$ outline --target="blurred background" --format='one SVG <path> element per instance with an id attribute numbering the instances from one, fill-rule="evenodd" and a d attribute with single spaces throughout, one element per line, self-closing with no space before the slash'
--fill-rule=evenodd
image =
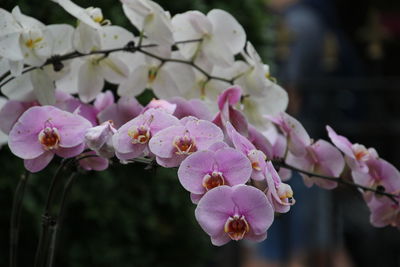
<path id="1" fill-rule="evenodd" d="M 369 212 L 361 197 L 354 189 L 343 187 L 328 192 L 317 188 L 306 189 L 297 175 L 291 178 L 297 202 L 288 214 L 279 216 L 269 231 L 269 238 L 261 244 L 234 242 L 221 248 L 212 247 L 208 237 L 200 228 L 194 218 L 194 208 L 186 191 L 179 185 L 175 172 L 159 168 L 144 171 L 143 166 L 117 165 L 104 172 L 80 175 L 71 192 L 56 257 L 56 266 L 189 266 L 241 266 L 245 267 L 270 266 L 332 266 L 389 267 L 400 266 L 400 231 L 391 228 L 376 229 L 369 224 Z M 376 148 L 381 157 L 400 167 L 400 30 L 400 2 L 396 0 L 269 0 L 224 1 L 220 0 L 157 0 L 159 4 L 173 15 L 193 9 L 207 12 L 213 8 L 222 8 L 233 14 L 246 30 L 248 38 L 255 46 L 266 63 L 270 65 L 272 74 L 290 94 L 289 112 L 303 122 L 313 139 L 326 138 L 325 125 L 329 124 L 340 134 L 347 136 L 352 141 Z M 28 183 L 22 214 L 19 255 L 20 266 L 32 266 L 46 193 L 56 163 L 51 168 L 31 177 Z M 18 178 L 23 172 L 22 161 L 11 155 L 7 147 L 0 149 L 1 170 L 0 181 L 0 266 L 7 266 L 10 209 Z M 18 4 L 23 12 L 46 23 L 75 23 L 71 17 L 52 1 L 30 0 L 1 0 L 0 7 L 10 10 Z M 133 30 L 117 1 L 93 1 L 75 0 L 82 7 L 101 6 L 105 18 L 109 18 L 113 23 Z"/>

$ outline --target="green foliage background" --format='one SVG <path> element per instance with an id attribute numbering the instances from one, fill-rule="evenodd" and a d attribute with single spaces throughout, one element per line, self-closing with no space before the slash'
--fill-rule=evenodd
<path id="1" fill-rule="evenodd" d="M 80 175 L 72 189 L 60 238 L 55 266 L 178 266 L 204 266 L 217 265 L 216 256 L 221 250 L 212 246 L 207 235 L 201 230 L 194 218 L 194 206 L 189 199 L 189 195 L 180 185 L 176 176 L 176 171 L 159 168 L 145 171 L 143 165 L 114 165 L 109 170 L 100 173 L 90 172 Z M 268 17 L 262 0 L 228 1 L 216 0 L 177 0 L 173 1 L 159 0 L 159 4 L 170 11 L 172 15 L 194 9 L 207 12 L 213 8 L 225 9 L 236 17 L 246 30 L 249 40 L 260 49 L 265 48 L 272 33 L 267 31 Z M 19 260 L 20 266 L 32 266 L 45 199 L 51 178 L 58 162 L 54 162 L 48 169 L 32 176 L 29 180 L 23 207 L 20 241 Z M 1 253 L 0 266 L 8 266 L 8 246 L 9 226 L 12 198 L 19 176 L 24 172 L 21 160 L 12 155 L 5 146 L 0 151 L 1 170 L 0 175 L 0 249 Z M 46 24 L 59 23 L 75 23 L 74 19 L 54 3 L 48 0 L 30 0 L 12 1 L 2 0 L 1 7 L 10 11 L 15 5 L 19 5 L 23 13 L 35 17 Z M 82 7 L 95 6 L 101 7 L 105 16 L 115 24 L 134 30 L 124 15 L 119 1 L 82 1 L 74 1 Z"/>

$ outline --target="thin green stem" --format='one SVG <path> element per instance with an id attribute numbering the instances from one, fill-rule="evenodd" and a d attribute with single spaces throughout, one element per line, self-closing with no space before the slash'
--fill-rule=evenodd
<path id="1" fill-rule="evenodd" d="M 19 233 L 21 209 L 24 197 L 26 185 L 30 175 L 31 174 L 27 171 L 23 174 L 22 174 L 19 180 L 14 196 L 12 207 L 10 226 L 10 267 L 16 267 L 17 265 L 18 251 Z"/>

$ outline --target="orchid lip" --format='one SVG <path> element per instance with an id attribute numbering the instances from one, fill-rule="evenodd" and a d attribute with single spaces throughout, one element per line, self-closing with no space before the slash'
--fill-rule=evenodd
<path id="1" fill-rule="evenodd" d="M 224 230 L 229 236 L 232 240 L 238 241 L 242 239 L 243 239 L 244 235 L 250 231 L 250 227 L 244 215 L 238 216 L 240 215 L 234 215 L 233 217 L 231 216 L 228 218 L 224 226 Z"/>
<path id="2" fill-rule="evenodd" d="M 207 174 L 204 176 L 202 185 L 207 191 L 219 186 L 224 185 L 225 185 L 225 180 L 223 174 L 220 172 L 214 171 L 210 174 Z"/>
<path id="3" fill-rule="evenodd" d="M 197 148 L 195 144 L 195 140 L 187 135 L 182 136 L 184 137 L 177 136 L 174 140 L 173 145 L 177 150 L 175 153 L 179 155 L 189 155 L 197 151 Z"/>
<path id="4" fill-rule="evenodd" d="M 51 150 L 56 149 L 59 147 L 59 143 L 61 139 L 58 129 L 54 127 L 47 126 L 39 133 L 38 138 L 39 142 L 40 142 L 45 150 Z"/>
<path id="5" fill-rule="evenodd" d="M 369 152 L 366 148 L 365 146 L 357 144 L 353 144 L 352 147 L 353 152 L 356 159 L 356 160 L 360 161 L 364 161 L 368 160 Z"/>
<path id="6" fill-rule="evenodd" d="M 150 131 L 148 127 L 144 125 L 140 125 L 142 126 L 136 127 L 134 126 L 128 130 L 128 135 L 132 138 L 131 142 L 134 144 L 146 144 L 149 140 L 151 136 L 151 135 Z"/>
<path id="7" fill-rule="evenodd" d="M 282 205 L 291 205 L 295 204 L 295 200 L 293 197 L 293 192 L 290 186 L 289 186 L 285 184 L 280 184 L 279 188 L 278 186 L 277 189 L 277 193 Z"/>
<path id="8" fill-rule="evenodd" d="M 258 150 L 254 149 L 250 151 L 249 152 L 247 155 L 251 163 L 253 169 L 257 171 L 261 171 L 262 169 L 260 163 L 260 155 L 261 157 L 261 158 L 264 162 L 267 158 L 266 155 L 262 152 Z"/>

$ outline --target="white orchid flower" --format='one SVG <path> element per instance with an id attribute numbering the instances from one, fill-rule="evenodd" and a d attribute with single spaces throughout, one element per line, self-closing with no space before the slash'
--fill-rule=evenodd
<path id="1" fill-rule="evenodd" d="M 156 59 L 147 56 L 137 55 L 137 59 L 136 62 L 139 62 L 132 70 L 128 80 L 123 83 L 121 83 L 118 89 L 118 94 L 122 96 L 135 96 L 140 94 L 145 88 L 151 88 L 157 97 L 162 98 L 167 98 L 175 96 L 181 96 L 187 93 L 192 87 L 195 80 L 195 74 L 192 67 L 185 64 L 173 62 L 162 62 Z M 177 51 L 172 54 L 172 58 L 183 59 Z"/>
<path id="2" fill-rule="evenodd" d="M 171 20 L 169 13 L 165 12 L 163 8 L 155 2 L 148 0 L 121 0 L 123 6 L 123 10 L 125 14 L 133 25 L 140 31 L 144 33 L 148 40 L 153 41 L 160 45 L 171 46 L 174 42 L 172 31 Z"/>
<path id="3" fill-rule="evenodd" d="M 241 110 L 246 114 L 249 121 L 260 130 L 265 130 L 269 124 L 268 120 L 263 115 L 275 115 L 287 109 L 288 101 L 288 96 L 286 91 L 277 84 L 269 79 L 270 75 L 268 66 L 263 63 L 260 57 L 250 42 L 248 42 L 246 48 L 246 53 L 242 53 L 242 54 L 248 64 L 241 64 L 240 68 L 237 69 L 237 74 L 238 78 L 234 82 L 242 87 L 244 96 L 242 100 Z"/>
<path id="4" fill-rule="evenodd" d="M 40 66 L 51 56 L 51 34 L 41 22 L 35 19 L 22 14 L 18 6 L 16 6 L 10 13 L 0 8 L 0 26 L 2 30 L 0 32 L 0 56 L 8 60 L 10 69 L 13 75 L 16 76 L 20 75 L 24 64 L 35 66 Z"/>
<path id="5" fill-rule="evenodd" d="M 225 11 L 218 9 L 213 9 L 206 16 L 200 12 L 196 11 L 189 11 L 175 16 L 172 20 L 172 24 L 174 28 L 174 36 L 177 41 L 182 41 L 194 39 L 202 39 L 201 43 L 184 43 L 177 45 L 185 58 L 196 59 L 196 63 L 206 68 L 215 65 L 225 67 L 231 66 L 234 62 L 234 55 L 239 53 L 244 47 L 246 39 L 246 35 L 242 26 L 238 23 L 234 17 Z"/>
<path id="6" fill-rule="evenodd" d="M 0 14 L 4 16 L 0 20 L 6 31 L 0 33 L 0 48 L 7 44 L 13 46 L 6 48 L 15 52 L 0 55 L 3 56 L 2 65 L 8 60 L 8 70 L 12 71 L 10 76 L 16 76 L 13 80 L 2 87 L 1 89 L 2 93 L 11 99 L 24 101 L 36 99 L 42 104 L 54 104 L 55 100 L 55 96 L 53 80 L 60 75 L 52 70 L 52 66 L 47 66 L 42 69 L 38 69 L 21 75 L 24 64 L 32 66 L 41 66 L 53 55 L 57 55 L 72 51 L 72 45 L 71 38 L 73 31 L 73 27 L 65 24 L 51 25 L 47 26 L 36 20 L 22 14 L 18 7 L 14 7 L 12 14 L 0 9 Z M 13 39 L 13 42 L 8 42 Z M 0 49 L 1 54 L 2 48 Z"/>
<path id="7" fill-rule="evenodd" d="M 111 83 L 119 84 L 127 79 L 129 75 L 129 68 L 125 57 L 130 55 L 126 52 L 121 51 L 110 54 L 106 56 L 103 54 L 96 54 L 74 59 L 72 60 L 70 68 L 71 72 L 61 79 L 56 81 L 56 87 L 62 91 L 70 93 L 79 93 L 80 99 L 84 102 L 90 102 L 101 92 L 105 84 L 105 80 Z M 117 26 L 103 26 L 102 31 L 99 49 L 110 49 L 123 47 L 130 41 L 134 40 L 133 34 L 121 27 Z"/>
<path id="8" fill-rule="evenodd" d="M 102 37 L 104 26 L 108 26 L 110 23 L 109 21 L 104 19 L 101 8 L 93 7 L 83 8 L 77 5 L 69 0 L 53 0 L 66 10 L 71 15 L 78 19 L 79 23 L 74 33 L 73 41 L 74 47 L 78 52 L 86 54 L 92 51 L 97 50 L 101 48 Z"/>

